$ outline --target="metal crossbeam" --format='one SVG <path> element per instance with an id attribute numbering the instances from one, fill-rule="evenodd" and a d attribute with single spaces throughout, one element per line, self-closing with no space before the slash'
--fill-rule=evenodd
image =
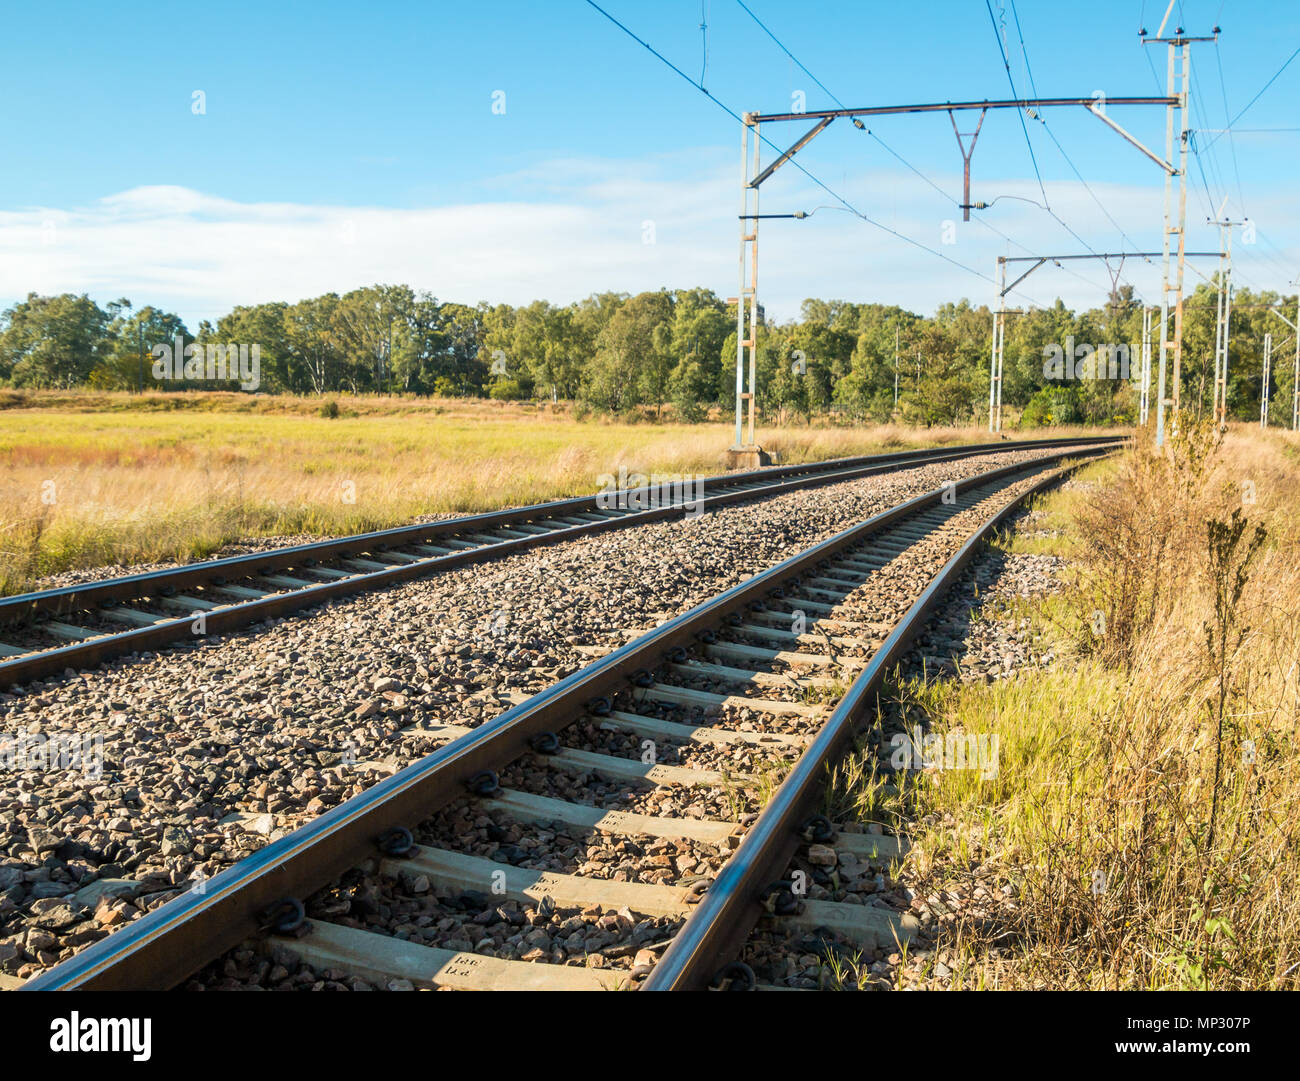
<path id="1" fill-rule="evenodd" d="M 1071 97 L 1067 98 L 1027 98 L 882 106 L 752 115 L 753 122 L 759 123 L 827 118 L 852 117 L 972 110 L 1038 108 L 1073 106 L 1092 109 L 1098 101 L 1091 97 Z M 1178 105 L 1178 98 L 1167 96 L 1132 96 L 1108 97 L 1105 105 Z"/>
<path id="2" fill-rule="evenodd" d="M 1168 78 L 1165 96 L 1078 97 L 991 99 L 876 106 L 776 113 L 746 113 L 742 118 L 742 178 L 740 288 L 737 303 L 736 410 L 736 449 L 752 448 L 755 430 L 757 333 L 758 329 L 757 273 L 758 187 L 837 118 L 852 118 L 855 126 L 866 131 L 860 117 L 947 112 L 964 159 L 963 220 L 970 221 L 970 210 L 983 205 L 970 203 L 970 162 L 983 120 L 990 109 L 1085 108 L 1163 169 L 1165 176 L 1165 212 L 1164 249 L 1159 253 L 1120 253 L 1146 258 L 1162 255 L 1165 264 L 1160 323 L 1160 386 L 1158 398 L 1157 444 L 1164 442 L 1165 356 L 1170 344 L 1168 335 L 1169 293 L 1176 294 L 1173 342 L 1174 410 L 1178 408 L 1182 329 L 1182 269 L 1187 255 L 1184 245 L 1188 135 L 1188 86 L 1190 42 L 1209 39 L 1183 37 L 1161 39 L 1168 13 L 1155 38 L 1144 38 L 1144 43 L 1167 42 L 1169 46 Z M 1002 286 L 994 315 L 992 368 L 990 382 L 990 430 L 1000 430 L 1002 355 L 1006 293 L 1046 261 L 1086 257 L 1075 255 L 1059 257 L 1029 257 L 1035 265 L 1006 287 L 1007 258 L 999 259 Z M 1106 115 L 1108 106 L 1155 105 L 1166 106 L 1166 150 L 1163 158 Z M 760 124 L 811 120 L 818 122 L 765 169 L 759 170 Z M 956 112 L 978 110 L 981 117 L 973 132 L 963 134 L 957 126 Z M 1178 225 L 1173 226 L 1171 178 L 1180 178 Z M 1171 285 L 1171 236 L 1178 235 L 1178 276 Z M 1180 113 L 1180 154 L 1175 166 L 1174 112 Z M 1175 55 L 1182 48 L 1182 67 L 1176 70 Z M 746 349 L 749 353 L 748 392 L 745 377 Z M 744 441 L 744 419 L 748 412 L 748 442 Z M 749 335 L 745 335 L 747 304 Z M 749 138 L 754 139 L 751 162 Z"/>

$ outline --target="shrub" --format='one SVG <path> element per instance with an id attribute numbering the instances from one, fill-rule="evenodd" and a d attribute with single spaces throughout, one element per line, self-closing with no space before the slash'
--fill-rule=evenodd
<path id="1" fill-rule="evenodd" d="M 493 400 L 504 401 L 524 400 L 529 397 L 528 391 L 523 387 L 519 380 L 512 378 L 504 378 L 497 381 L 491 388 L 489 395 Z"/>

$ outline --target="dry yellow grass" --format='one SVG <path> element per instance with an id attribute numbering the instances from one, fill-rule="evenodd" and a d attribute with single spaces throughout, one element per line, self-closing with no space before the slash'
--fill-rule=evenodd
<path id="1" fill-rule="evenodd" d="M 328 401 L 228 394 L 39 394 L 0 391 L 0 592 L 13 593 L 64 569 L 202 557 L 231 542 L 281 535 L 337 535 L 400 524 L 425 514 L 486 510 L 595 491 L 601 474 L 618 472 L 715 473 L 732 433 L 728 424 L 652 424 L 576 418 L 569 406 L 403 398 L 334 398 L 338 416 L 324 416 Z M 988 436 L 975 429 L 904 429 L 876 426 L 760 429 L 760 442 L 789 463 L 941 443 L 978 441 Z"/>
<path id="2" fill-rule="evenodd" d="M 1009 882 L 1017 897 L 948 927 L 942 945 L 954 958 L 955 986 L 1114 988 L 1300 988 L 1300 824 L 1294 810 L 1300 798 L 1300 514 L 1300 457 L 1295 436 L 1252 432 L 1242 426 L 1217 451 L 1191 434 L 1172 462 L 1143 449 L 1116 468 L 1093 470 L 1094 489 L 1053 499 L 1055 518 L 1074 521 L 1062 544 L 1076 558 L 1077 578 L 1066 595 L 1037 606 L 1037 619 L 1069 656 L 1054 668 L 991 685 L 911 684 L 900 692 L 925 709 L 935 730 L 999 736 L 998 777 L 983 780 L 973 771 L 942 772 L 915 788 L 908 818 L 918 823 L 911 866 L 928 891 Z"/>

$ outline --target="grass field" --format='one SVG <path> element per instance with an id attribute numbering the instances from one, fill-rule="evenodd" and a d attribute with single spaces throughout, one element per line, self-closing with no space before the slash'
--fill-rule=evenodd
<path id="1" fill-rule="evenodd" d="M 73 568 L 201 558 L 232 542 L 282 535 L 336 535 L 404 523 L 422 514 L 480 511 L 595 491 L 602 473 L 716 473 L 733 433 L 728 423 L 658 424 L 575 418 L 571 407 L 438 399 L 364 398 L 311 399 L 227 394 L 85 394 L 0 391 L 0 593 L 19 592 L 48 575 Z M 792 463 L 899 448 L 988 439 L 979 429 L 918 429 L 874 426 L 759 429 L 759 442 L 782 462 Z"/>
<path id="2" fill-rule="evenodd" d="M 1219 449 L 1193 439 L 1170 460 L 1138 450 L 1121 463 L 1088 467 L 1083 486 L 1047 498 L 1047 520 L 1060 534 L 1012 541 L 1012 551 L 1056 552 L 1072 560 L 1066 593 L 1020 605 L 1058 652 L 1058 662 L 994 683 L 912 682 L 896 689 L 901 700 L 925 713 L 935 733 L 999 738 L 996 778 L 970 770 L 931 771 L 887 805 L 876 780 L 855 789 L 865 811 L 916 824 L 911 862 L 923 892 L 1008 885 L 1014 898 L 989 917 L 958 918 L 944 942 L 954 987 L 1231 989 L 1300 988 L 1300 824 L 1300 559 L 1300 445 L 1292 435 L 1262 434 L 1241 425 Z"/>

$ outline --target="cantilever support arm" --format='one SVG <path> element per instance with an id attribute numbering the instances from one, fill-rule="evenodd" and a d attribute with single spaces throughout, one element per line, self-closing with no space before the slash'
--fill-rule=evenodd
<path id="1" fill-rule="evenodd" d="M 1280 319 L 1294 331 L 1298 330 L 1297 324 L 1289 319 L 1279 311 L 1272 308 L 1266 309 Z"/>
<path id="2" fill-rule="evenodd" d="M 1011 283 L 1001 290 L 1000 297 L 1003 298 L 1020 283 L 1047 261 L 1047 257 L 1041 257 L 1028 269 Z"/>
<path id="3" fill-rule="evenodd" d="M 750 187 L 757 188 L 782 165 L 790 159 L 833 121 L 833 115 L 823 118 L 809 131 L 765 169 L 750 183 Z"/>
<path id="4" fill-rule="evenodd" d="M 1120 135 L 1163 169 L 1171 176 L 1177 175 L 1177 168 L 1152 151 L 1119 124 L 1106 115 L 1099 106 L 1091 106 L 1087 110 Z"/>

